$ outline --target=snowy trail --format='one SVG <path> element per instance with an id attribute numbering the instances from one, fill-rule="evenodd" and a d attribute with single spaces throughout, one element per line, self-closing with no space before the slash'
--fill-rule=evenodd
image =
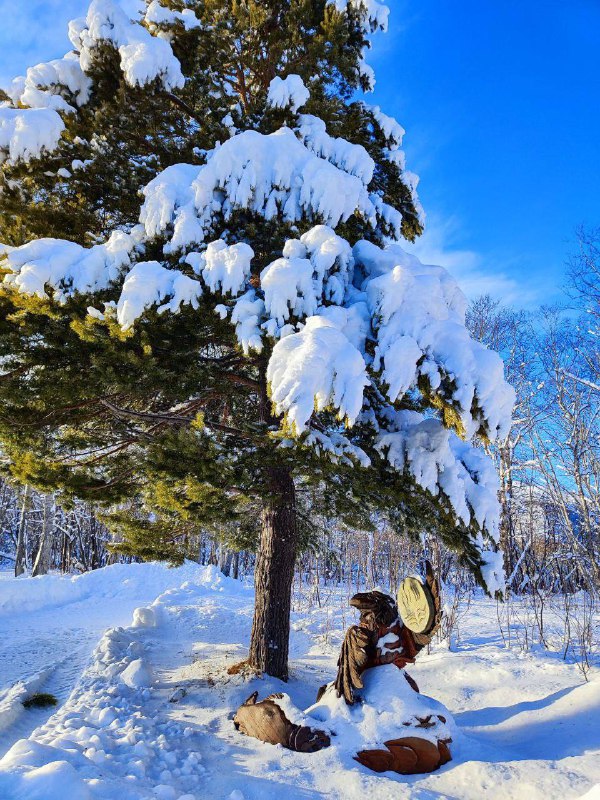
<path id="1" fill-rule="evenodd" d="M 160 592 L 190 576 L 196 570 L 188 566 L 174 571 L 154 563 L 110 566 L 104 570 L 76 576 L 51 575 L 36 579 L 26 578 L 15 579 L 7 574 L 0 575 L 0 715 L 0 757 L 17 739 L 27 736 L 48 718 L 55 709 L 34 709 L 24 712 L 19 698 L 18 703 L 3 702 L 14 685 L 22 681 L 32 691 L 43 691 L 55 694 L 60 704 L 66 700 L 86 666 L 95 646 L 107 627 L 130 624 L 133 611 L 137 606 L 151 602 Z"/>
<path id="2" fill-rule="evenodd" d="M 133 626 L 108 630 L 96 650 L 93 659 L 68 701 L 28 739 L 17 742 L 0 763 L 0 798 L 13 800 L 150 800 L 260 800 L 282 796 L 310 800 L 325 798 L 399 800 L 480 800 L 483 796 L 511 800 L 575 800 L 600 783 L 600 680 L 583 684 L 576 668 L 552 656 L 505 651 L 496 632 L 495 605 L 482 599 L 473 604 L 459 651 L 438 650 L 422 658 L 410 671 L 424 692 L 441 700 L 453 712 L 460 732 L 452 746 L 453 761 L 432 775 L 406 777 L 374 774 L 357 765 L 335 745 L 314 755 L 295 753 L 242 736 L 234 730 L 230 716 L 255 688 L 262 696 L 283 689 L 301 709 L 313 702 L 318 686 L 333 676 L 342 631 L 352 616 L 343 610 L 313 609 L 293 614 L 292 677 L 285 685 L 273 679 L 244 680 L 240 675 L 229 676 L 225 669 L 245 657 L 252 616 L 252 590 L 222 576 L 213 568 L 196 569 L 191 580 L 162 594 L 150 607 L 135 612 Z M 187 691 L 178 702 L 169 702 L 175 688 Z"/>

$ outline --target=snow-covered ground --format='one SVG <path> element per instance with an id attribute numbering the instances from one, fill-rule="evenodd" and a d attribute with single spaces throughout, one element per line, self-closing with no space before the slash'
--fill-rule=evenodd
<path id="1" fill-rule="evenodd" d="M 52 693 L 62 702 L 67 698 L 87 664 L 96 645 L 108 626 L 130 625 L 134 609 L 141 604 L 152 602 L 160 593 L 194 575 L 197 571 L 193 564 L 173 571 L 160 564 L 120 564 L 78 576 L 50 575 L 33 579 L 28 577 L 13 578 L 11 573 L 0 571 L 0 727 L 0 757 L 16 739 L 27 735 L 50 714 L 45 710 L 22 712 L 21 696 L 31 691 L 44 691 Z"/>
<path id="2" fill-rule="evenodd" d="M 600 696 L 600 679 L 593 671 L 585 684 L 577 667 L 549 654 L 504 649 L 497 625 L 495 603 L 478 598 L 464 621 L 460 645 L 451 652 L 440 647 L 421 657 L 410 671 L 423 691 L 449 707 L 459 728 L 452 747 L 453 761 L 429 776 L 374 775 L 353 761 L 334 737 L 332 747 L 315 754 L 299 754 L 245 737 L 234 730 L 231 714 L 255 688 L 263 696 L 275 690 L 286 691 L 300 709 L 312 705 L 318 686 L 332 678 L 343 629 L 354 620 L 352 611 L 335 602 L 320 608 L 303 605 L 294 612 L 291 648 L 292 676 L 289 683 L 227 675 L 226 668 L 244 658 L 252 621 L 252 588 L 223 577 L 214 569 L 187 565 L 174 571 L 154 564 L 113 566 L 79 578 L 0 579 L 0 674 L 4 691 L 0 698 L 0 736 L 6 745 L 38 728 L 12 745 L 0 762 L 0 797 L 4 800 L 136 800 L 147 797 L 162 800 L 259 800 L 263 798 L 394 798 L 479 800 L 484 797 L 544 800 L 600 797 Z M 62 700 L 58 710 L 15 713 L 25 690 L 14 682 L 30 679 L 44 667 L 49 672 L 37 682 Z M 168 701 L 180 686 L 187 691 L 176 703 Z M 93 640 L 101 638 L 86 669 Z"/>

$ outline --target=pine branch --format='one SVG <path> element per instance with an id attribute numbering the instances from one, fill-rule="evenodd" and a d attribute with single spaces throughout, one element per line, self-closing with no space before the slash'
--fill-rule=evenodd
<path id="1" fill-rule="evenodd" d="M 172 424 L 189 424 L 194 421 L 194 417 L 165 413 L 135 411 L 131 409 L 123 409 L 118 407 L 106 400 L 100 400 L 100 403 L 104 406 L 116 416 L 127 419 L 132 418 L 143 419 L 155 421 L 159 420 L 165 422 Z"/>
<path id="2" fill-rule="evenodd" d="M 174 424 L 191 424 L 196 418 L 192 416 L 173 415 L 155 412 L 140 412 L 127 409 L 122 409 L 102 399 L 101 403 L 116 416 L 123 418 L 133 418 L 157 421 L 158 420 L 163 423 Z M 205 426 L 217 431 L 249 440 L 254 439 L 251 435 L 237 428 L 233 428 L 229 426 L 206 419 L 204 421 Z"/>
<path id="3" fill-rule="evenodd" d="M 163 94 L 170 102 L 177 106 L 182 110 L 195 121 L 200 125 L 202 125 L 202 121 L 196 114 L 192 108 L 184 101 L 173 93 L 165 91 Z"/>

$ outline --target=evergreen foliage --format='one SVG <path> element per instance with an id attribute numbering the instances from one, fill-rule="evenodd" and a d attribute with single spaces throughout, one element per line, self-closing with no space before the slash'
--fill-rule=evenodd
<path id="1" fill-rule="evenodd" d="M 459 398 L 459 379 L 440 355 L 434 381 L 427 353 L 415 360 L 418 377 L 392 395 L 392 356 L 384 354 L 385 299 L 373 299 L 372 332 L 366 336 L 362 353 L 366 378 L 361 414 L 343 411 L 333 389 L 326 401 L 315 391 L 313 414 L 299 422 L 295 400 L 276 401 L 276 387 L 268 376 L 277 347 L 312 330 L 301 302 L 289 299 L 285 320 L 272 316 L 250 342 L 241 334 L 253 322 L 241 300 L 264 309 L 266 271 L 284 254 L 290 264 L 322 222 L 332 226 L 320 258 L 332 242 L 338 248 L 315 295 L 318 308 L 351 307 L 334 294 L 352 268 L 343 248 L 366 239 L 374 252 L 355 249 L 354 284 L 348 278 L 345 298 L 357 296 L 361 269 L 366 281 L 377 272 L 370 262 L 390 257 L 375 247 L 401 235 L 411 241 L 423 231 L 413 176 L 404 170 L 400 126 L 358 97 L 372 82 L 364 58 L 372 31 L 385 26 L 387 12 L 380 3 L 228 0 L 154 1 L 138 25 L 168 41 L 186 79 L 173 86 L 161 73 L 135 84 L 124 65 L 124 47 L 109 38 L 97 38 L 93 47 L 78 35 L 89 99 L 78 106 L 71 90 L 58 84 L 40 89 L 67 101 L 61 140 L 30 158 L 6 158 L 0 169 L 0 240 L 9 246 L 0 268 L 7 279 L 0 293 L 0 440 L 14 476 L 39 488 L 107 506 L 106 518 L 124 534 L 121 550 L 147 558 L 183 558 L 186 536 L 199 526 L 217 528 L 241 547 L 256 542 L 263 509 L 277 505 L 274 469 L 292 474 L 296 487 L 300 546 L 311 543 L 311 511 L 365 528 L 374 512 L 385 513 L 398 528 L 416 536 L 433 528 L 482 581 L 483 546 L 494 548 L 492 529 L 474 508 L 461 514 L 441 481 L 433 487 L 389 456 L 401 434 L 399 412 L 438 417 L 461 436 L 494 436 L 498 427 L 475 390 L 469 404 Z M 242 184 L 216 184 L 213 202 L 193 213 L 205 215 L 203 239 L 193 234 L 176 245 L 174 235 L 190 222 L 178 163 L 199 180 L 226 150 L 284 140 L 262 138 L 285 126 L 339 178 L 363 186 L 359 209 L 333 218 L 316 195 L 318 174 L 313 180 L 311 198 L 293 213 L 283 213 L 284 196 L 274 214 L 235 196 Z M 21 282 L 32 260 L 15 265 L 24 243 L 39 238 L 71 241 L 89 249 L 117 230 L 132 236 L 122 261 L 107 261 L 96 282 L 78 283 L 73 271 L 53 277 L 65 249 L 34 259 L 44 290 L 30 290 Z M 252 247 L 250 268 L 237 290 L 208 280 L 206 241 Z M 174 274 L 190 294 L 178 298 L 173 286 L 157 292 L 133 316 L 133 324 L 124 324 L 123 278 L 130 264 L 147 270 L 134 275 L 144 293 L 151 269 L 157 281 Z M 292 96 L 287 103 L 273 100 L 273 80 L 298 75 L 309 96 L 299 111 Z M 485 470 L 460 452 L 455 461 L 475 485 L 485 489 Z M 142 235 L 137 224 L 143 189 L 146 209 L 159 209 L 161 221 Z M 90 33 L 92 16 L 115 14 L 110 0 L 93 0 L 87 19 Z M 448 277 L 432 270 L 446 292 Z"/>
<path id="2" fill-rule="evenodd" d="M 22 704 L 25 708 L 45 708 L 55 706 L 59 703 L 57 699 L 52 693 L 40 692 L 42 693 L 35 693 L 23 701 Z"/>

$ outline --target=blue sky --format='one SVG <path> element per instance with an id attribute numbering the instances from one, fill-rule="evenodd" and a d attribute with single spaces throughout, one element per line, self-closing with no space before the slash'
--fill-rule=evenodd
<path id="1" fill-rule="evenodd" d="M 421 175 L 420 195 L 427 214 L 428 230 L 414 249 L 423 259 L 448 266 L 470 296 L 487 291 L 507 302 L 526 305 L 557 300 L 563 279 L 564 262 L 573 248 L 574 228 L 582 223 L 600 227 L 600 66 L 598 62 L 600 7 L 599 0 L 500 0 L 462 0 L 453 4 L 445 0 L 391 0 L 390 33 L 376 36 L 368 60 L 376 70 L 377 86 L 371 100 L 396 117 L 407 130 L 405 144 L 409 168 Z M 85 12 L 87 0 L 0 0 L 0 83 L 24 71 L 28 65 L 63 54 L 70 46 L 65 32 L 68 20 Z"/>

